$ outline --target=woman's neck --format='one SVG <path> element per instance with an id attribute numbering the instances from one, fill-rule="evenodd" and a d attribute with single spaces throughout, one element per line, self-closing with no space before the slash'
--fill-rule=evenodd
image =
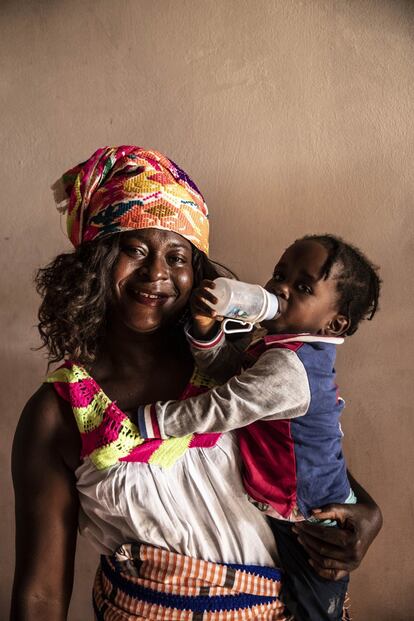
<path id="1" fill-rule="evenodd" d="M 150 333 L 137 333 L 122 325 L 112 325 L 108 330 L 97 358 L 97 367 L 104 367 L 108 369 L 116 369 L 117 373 L 130 370 L 134 371 L 149 367 L 159 362 L 163 356 L 174 354 L 178 357 L 187 349 L 184 335 L 181 330 L 175 330 L 169 327 Z"/>
<path id="2" fill-rule="evenodd" d="M 194 364 L 182 330 L 176 330 L 171 328 L 150 334 L 139 334 L 117 329 L 109 331 L 94 363 L 88 370 L 105 392 L 125 413 L 134 412 L 140 403 L 148 403 L 159 400 L 178 399 L 190 379 Z"/>

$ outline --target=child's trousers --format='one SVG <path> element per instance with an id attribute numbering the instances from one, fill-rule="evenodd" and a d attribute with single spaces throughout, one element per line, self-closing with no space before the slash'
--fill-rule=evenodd
<path id="1" fill-rule="evenodd" d="M 309 563 L 307 553 L 297 540 L 297 536 L 292 531 L 293 524 L 290 522 L 269 518 L 271 527 L 276 539 L 281 567 L 285 572 L 282 583 L 281 598 L 296 621 L 341 621 L 343 617 L 343 606 L 349 581 L 348 577 L 335 581 L 327 580 L 319 576 Z"/>

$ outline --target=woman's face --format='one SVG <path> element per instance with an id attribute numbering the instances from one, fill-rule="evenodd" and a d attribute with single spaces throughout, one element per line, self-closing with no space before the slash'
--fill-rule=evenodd
<path id="1" fill-rule="evenodd" d="M 142 333 L 151 333 L 163 326 L 173 323 L 178 319 L 187 303 L 193 286 L 192 246 L 185 238 L 173 232 L 155 229 L 144 229 L 121 234 L 119 254 L 113 270 L 112 283 L 114 297 L 112 319 L 121 322 L 132 330 Z"/>

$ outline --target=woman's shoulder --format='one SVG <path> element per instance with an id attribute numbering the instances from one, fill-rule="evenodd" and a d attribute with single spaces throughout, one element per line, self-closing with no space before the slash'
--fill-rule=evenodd
<path id="1" fill-rule="evenodd" d="M 30 398 L 23 409 L 15 432 L 14 448 L 21 449 L 26 456 L 37 450 L 55 452 L 60 454 L 67 466 L 74 469 L 79 464 L 80 444 L 79 434 L 70 404 L 60 397 L 51 383 L 43 383 L 39 388 Z"/>
<path id="2" fill-rule="evenodd" d="M 25 405 L 22 412 L 22 418 L 29 417 L 32 425 L 39 425 L 43 428 L 53 428 L 56 424 L 61 423 L 67 414 L 68 405 L 57 393 L 52 383 L 43 383 L 29 399 Z"/>

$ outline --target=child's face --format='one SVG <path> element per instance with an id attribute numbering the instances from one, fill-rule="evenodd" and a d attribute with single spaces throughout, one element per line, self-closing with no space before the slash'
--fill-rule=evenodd
<path id="1" fill-rule="evenodd" d="M 328 252 L 322 245 L 317 242 L 309 240 L 295 243 L 286 250 L 276 265 L 272 277 L 265 286 L 266 290 L 279 296 L 281 303 L 281 316 L 261 323 L 271 333 L 304 333 L 319 334 L 327 336 L 338 336 L 346 330 L 348 323 L 346 317 L 338 314 L 336 281 L 337 267 L 333 266 L 328 279 L 321 278 L 322 269 L 328 257 Z"/>

